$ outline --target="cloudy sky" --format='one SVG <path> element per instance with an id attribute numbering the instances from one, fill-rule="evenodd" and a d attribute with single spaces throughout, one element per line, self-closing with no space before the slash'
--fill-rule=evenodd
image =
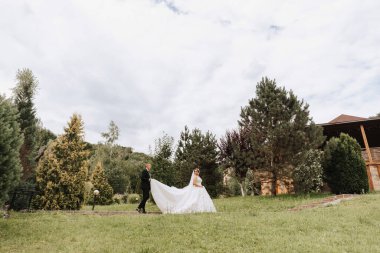
<path id="1" fill-rule="evenodd" d="M 145 152 L 164 131 L 177 139 L 185 125 L 211 131 L 219 137 L 227 130 L 236 126 L 241 106 L 246 105 L 249 99 L 255 96 L 255 86 L 262 76 L 274 77 L 280 85 L 292 90 L 310 104 L 311 115 L 317 123 L 324 123 L 343 113 L 365 117 L 380 113 L 380 0 L 307 1 L 187 0 L 70 0 L 63 1 L 46 0 L 0 0 L 0 93 L 11 94 L 10 90 L 15 84 L 16 69 L 30 68 L 39 80 L 39 90 L 35 101 L 38 114 L 45 126 L 57 134 L 62 133 L 63 127 L 74 112 L 80 113 L 85 121 L 86 139 L 94 144 L 100 140 L 100 133 L 106 130 L 110 120 L 114 120 L 122 132 L 118 143 Z"/>

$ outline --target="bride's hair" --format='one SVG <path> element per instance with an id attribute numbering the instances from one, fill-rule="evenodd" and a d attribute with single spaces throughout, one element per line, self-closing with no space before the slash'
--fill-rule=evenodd
<path id="1" fill-rule="evenodd" d="M 197 166 L 194 170 L 194 172 L 198 171 L 199 173 L 200 170 Z"/>

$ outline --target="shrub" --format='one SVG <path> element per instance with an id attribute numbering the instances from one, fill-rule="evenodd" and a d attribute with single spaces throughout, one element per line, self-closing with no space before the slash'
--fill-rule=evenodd
<path id="1" fill-rule="evenodd" d="M 140 195 L 136 194 L 129 194 L 127 197 L 127 203 L 134 204 L 139 203 L 140 201 Z"/>
<path id="2" fill-rule="evenodd" d="M 113 190 L 111 186 L 109 184 L 105 175 L 104 170 L 102 165 L 99 161 L 93 173 L 92 178 L 93 189 L 91 190 L 90 197 L 90 202 L 93 198 L 93 191 L 95 190 L 99 190 L 100 194 L 96 197 L 96 204 L 103 205 L 108 205 L 113 203 Z"/>
<path id="3" fill-rule="evenodd" d="M 357 193 L 368 192 L 369 188 L 365 162 L 362 157 L 361 152 L 361 147 L 355 139 L 346 134 L 342 133 L 339 138 L 333 138 L 326 144 L 323 165 L 325 179 L 334 194 L 343 193 Z"/>
<path id="4" fill-rule="evenodd" d="M 121 203 L 120 199 L 116 198 L 114 198 L 113 201 L 115 204 L 121 204 Z"/>
<path id="5" fill-rule="evenodd" d="M 126 203 L 127 199 L 126 201 L 126 195 L 122 194 L 115 194 L 113 197 L 113 202 L 117 204 Z"/>
<path id="6" fill-rule="evenodd" d="M 233 196 L 237 196 L 241 195 L 241 189 L 238 180 L 234 177 L 233 177 L 228 180 L 226 185 L 225 186 L 225 192 L 224 194 L 228 197 Z"/>
<path id="7" fill-rule="evenodd" d="M 123 195 L 122 200 L 122 201 L 124 204 L 128 203 L 128 195 Z"/>
<path id="8" fill-rule="evenodd" d="M 321 163 L 323 152 L 319 150 L 313 150 L 313 149 L 306 152 L 303 158 L 301 163 L 296 167 L 293 173 L 293 178 L 296 192 L 303 193 L 319 192 L 323 184 L 323 171 Z"/>
<path id="9" fill-rule="evenodd" d="M 85 192 L 84 203 L 89 204 L 91 204 L 88 202 L 91 202 L 91 195 L 92 197 L 91 193 L 93 188 L 93 185 L 91 181 L 86 181 L 85 184 Z"/>

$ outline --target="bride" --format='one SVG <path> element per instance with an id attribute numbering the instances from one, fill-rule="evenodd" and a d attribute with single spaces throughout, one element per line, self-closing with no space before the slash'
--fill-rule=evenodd
<path id="1" fill-rule="evenodd" d="M 152 178 L 150 182 L 151 186 L 151 192 L 155 202 L 163 214 L 164 213 L 184 213 L 207 212 L 216 212 L 215 207 L 209 195 L 206 190 L 202 185 L 202 180 L 199 175 L 200 171 L 197 167 L 193 172 L 189 185 L 181 189 L 174 187 L 170 187 Z"/>

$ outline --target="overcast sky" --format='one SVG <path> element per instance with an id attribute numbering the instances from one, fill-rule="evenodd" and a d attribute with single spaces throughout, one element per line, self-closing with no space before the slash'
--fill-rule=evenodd
<path id="1" fill-rule="evenodd" d="M 85 123 L 86 140 L 95 143 L 101 140 L 100 133 L 106 130 L 110 121 L 114 120 L 122 132 L 118 144 L 134 147 L 136 151 L 148 152 L 148 148 L 164 131 L 177 139 L 185 125 L 211 131 L 219 138 L 226 130 L 236 127 L 241 105 L 245 106 L 250 98 L 255 97 L 255 86 L 262 76 L 276 79 L 279 85 L 291 89 L 310 104 L 311 115 L 316 123 L 324 123 L 343 113 L 358 116 L 366 117 L 380 113 L 380 0 L 307 1 L 189 0 L 64 0 L 27 0 L 0 0 L 0 92 L 10 96 L 10 89 L 14 86 L 17 69 L 30 68 L 39 80 L 39 89 L 35 100 L 38 116 L 46 127 L 59 135 L 72 114 L 76 112 L 81 114 Z"/>

